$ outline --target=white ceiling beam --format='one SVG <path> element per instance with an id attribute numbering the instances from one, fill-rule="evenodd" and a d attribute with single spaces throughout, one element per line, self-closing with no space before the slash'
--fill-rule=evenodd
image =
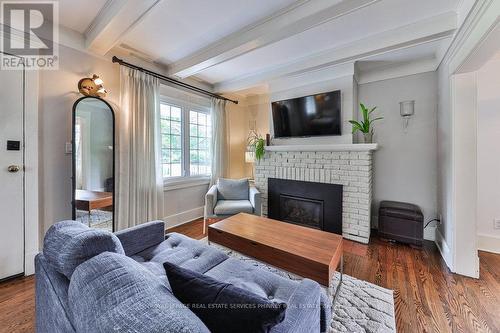
<path id="1" fill-rule="evenodd" d="M 221 82 L 214 85 L 215 90 L 219 92 L 234 91 L 245 89 L 279 77 L 290 75 L 297 75 L 303 72 L 364 59 L 372 56 L 410 47 L 417 45 L 434 41 L 445 38 L 451 37 L 456 29 L 456 12 L 448 12 L 411 24 L 366 37 L 362 39 L 312 55 L 272 68 L 263 70 L 259 73 L 246 76 L 231 80 Z"/>
<path id="2" fill-rule="evenodd" d="M 85 43 L 87 48 L 99 55 L 104 55 L 111 50 L 114 46 L 118 44 L 121 38 L 144 18 L 161 0 L 108 0 L 104 6 L 85 32 Z"/>
<path id="3" fill-rule="evenodd" d="M 256 23 L 246 27 L 196 52 L 192 55 L 178 61 L 169 66 L 169 74 L 183 78 L 194 75 L 206 69 L 267 45 L 300 33 L 370 5 L 381 0 L 353 0 L 332 4 L 332 0 L 301 0 L 296 3 L 275 14 Z"/>
<path id="4" fill-rule="evenodd" d="M 362 71 L 358 77 L 358 84 L 363 84 L 373 82 L 401 77 L 411 75 L 418 74 L 435 71 L 439 65 L 439 61 L 435 58 L 426 58 L 423 59 L 387 66 L 366 71 Z"/>

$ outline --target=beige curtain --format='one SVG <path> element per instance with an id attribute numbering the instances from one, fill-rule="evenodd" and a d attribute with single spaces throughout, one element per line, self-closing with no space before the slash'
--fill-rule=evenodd
<path id="1" fill-rule="evenodd" d="M 161 170 L 161 153 L 159 112 L 159 80 L 145 73 L 122 66 L 120 74 L 121 86 L 120 109 L 117 120 L 118 128 L 119 153 L 118 164 L 117 198 L 115 198 L 117 216 L 116 221 L 117 230 L 120 230 L 163 217 L 164 198 L 163 181 Z"/>
<path id="2" fill-rule="evenodd" d="M 216 183 L 218 178 L 224 177 L 227 173 L 227 160 L 228 156 L 227 145 L 227 134 L 226 111 L 225 107 L 226 105 L 226 101 L 218 98 L 211 98 L 211 107 L 212 129 L 213 129 L 211 147 L 212 151 L 211 152 L 211 175 L 210 186 Z"/>

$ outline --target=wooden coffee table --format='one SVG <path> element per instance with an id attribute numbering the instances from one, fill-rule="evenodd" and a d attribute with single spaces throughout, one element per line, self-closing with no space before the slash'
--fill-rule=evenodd
<path id="1" fill-rule="evenodd" d="M 316 281 L 323 285 L 330 287 L 330 283 L 336 268 L 340 266 L 341 277 L 335 293 L 335 299 L 342 282 L 343 268 L 343 236 L 331 233 L 244 213 L 240 213 L 209 226 L 208 231 L 208 241 L 216 243 L 274 266 Z"/>
<path id="2" fill-rule="evenodd" d="M 76 209 L 88 211 L 88 225 L 90 228 L 91 215 L 91 211 L 95 209 L 109 207 L 113 205 L 113 192 L 103 192 L 83 190 L 75 190 L 75 197 Z"/>

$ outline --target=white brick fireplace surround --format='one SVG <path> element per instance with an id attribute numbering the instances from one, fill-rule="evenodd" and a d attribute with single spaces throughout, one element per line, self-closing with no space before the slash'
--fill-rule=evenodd
<path id="1" fill-rule="evenodd" d="M 262 160 L 255 164 L 255 183 L 258 189 L 262 192 L 263 214 L 267 216 L 268 208 L 267 178 L 274 178 L 335 184 L 343 185 L 343 237 L 363 243 L 368 243 L 370 235 L 370 226 L 372 187 L 372 152 L 377 149 L 377 144 L 337 144 L 333 145 L 312 145 L 268 146 Z"/>

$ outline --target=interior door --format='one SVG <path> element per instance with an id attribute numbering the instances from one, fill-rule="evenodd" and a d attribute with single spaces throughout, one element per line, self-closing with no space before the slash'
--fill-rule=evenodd
<path id="1" fill-rule="evenodd" d="M 24 174 L 23 116 L 24 111 L 23 102 L 23 72 L 18 70 L 0 70 L 0 280 L 23 273 L 24 269 Z"/>

